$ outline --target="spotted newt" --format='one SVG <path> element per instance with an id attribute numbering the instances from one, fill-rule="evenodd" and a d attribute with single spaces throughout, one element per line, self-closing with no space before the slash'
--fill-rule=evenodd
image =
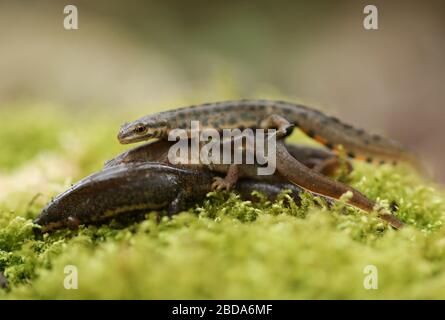
<path id="1" fill-rule="evenodd" d="M 293 157 L 307 167 L 313 169 L 322 174 L 328 176 L 333 176 L 340 168 L 342 163 L 339 157 L 331 151 L 319 148 L 296 144 L 286 144 L 286 147 Z M 159 162 L 172 165 L 168 158 L 168 154 L 170 147 L 175 143 L 165 140 L 154 140 L 131 149 L 122 153 L 111 160 L 107 161 L 104 166 L 106 168 L 121 164 L 140 162 Z M 256 165 L 249 165 L 241 164 L 238 174 L 239 177 L 246 177 L 258 180 L 270 181 L 278 179 L 274 176 L 257 176 Z M 222 164 L 205 165 L 201 164 L 195 165 L 191 164 L 182 165 L 183 167 L 199 169 L 202 168 L 207 168 L 220 173 L 228 173 L 230 165 Z M 345 169 L 349 172 L 352 170 L 352 166 L 348 160 L 345 164 Z M 181 165 L 175 165 L 180 167 Z"/>
<path id="2" fill-rule="evenodd" d="M 147 115 L 129 123 L 122 125 L 118 134 L 118 140 L 123 144 L 138 142 L 153 138 L 167 139 L 170 130 L 178 128 L 191 130 L 191 121 L 199 121 L 201 129 L 213 128 L 217 130 L 239 128 L 275 128 L 285 132 L 290 129 L 288 122 L 293 127 L 297 127 L 309 136 L 330 149 L 337 150 L 341 144 L 349 157 L 379 163 L 404 161 L 420 169 L 420 165 L 416 157 L 399 143 L 393 140 L 374 134 L 370 134 L 363 130 L 344 123 L 335 117 L 329 116 L 317 110 L 298 104 L 280 101 L 264 100 L 237 100 L 202 104 Z"/>

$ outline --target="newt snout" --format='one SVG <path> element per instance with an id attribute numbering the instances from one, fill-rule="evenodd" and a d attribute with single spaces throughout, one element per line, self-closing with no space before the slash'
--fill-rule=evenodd
<path id="1" fill-rule="evenodd" d="M 126 123 L 122 125 L 117 136 L 118 139 L 121 144 L 128 144 L 148 140 L 154 138 L 165 138 L 167 131 L 167 122 L 158 116 L 147 119 L 144 117 L 139 121 L 130 123 Z"/>

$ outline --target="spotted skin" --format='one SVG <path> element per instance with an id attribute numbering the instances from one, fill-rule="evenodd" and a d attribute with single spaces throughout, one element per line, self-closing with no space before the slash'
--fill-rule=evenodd
<path id="1" fill-rule="evenodd" d="M 261 121 L 271 115 L 279 115 L 300 129 L 309 136 L 332 150 L 337 151 L 341 145 L 348 153 L 349 157 L 374 163 L 396 163 L 400 161 L 406 162 L 421 170 L 421 166 L 416 158 L 398 142 L 373 134 L 369 134 L 362 129 L 358 129 L 348 124 L 342 123 L 339 119 L 326 115 L 319 111 L 302 105 L 282 101 L 262 100 L 236 100 L 197 105 L 148 115 L 129 123 L 124 124 L 119 131 L 118 138 L 121 143 L 126 144 L 146 140 L 152 138 L 166 138 L 171 130 L 177 128 L 182 128 L 190 130 L 191 121 L 200 121 L 200 129 L 213 128 L 219 130 L 226 128 L 230 129 L 239 128 L 261 128 Z"/>

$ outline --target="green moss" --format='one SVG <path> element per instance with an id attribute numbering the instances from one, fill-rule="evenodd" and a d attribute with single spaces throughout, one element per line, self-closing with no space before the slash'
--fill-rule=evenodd
<path id="1" fill-rule="evenodd" d="M 114 223 L 98 227 L 81 227 L 79 231 L 62 230 L 42 237 L 34 236 L 31 220 L 50 197 L 65 189 L 70 182 L 64 173 L 41 178 L 39 188 L 29 188 L 26 181 L 18 185 L 14 179 L 25 167 L 36 166 L 35 157 L 59 157 L 62 164 L 69 164 L 75 168 L 71 177 L 75 180 L 99 168 L 103 162 L 122 149 L 114 139 L 118 121 L 106 127 L 104 119 L 74 122 L 61 115 L 56 121 L 29 128 L 28 138 L 43 131 L 44 143 L 37 139 L 8 140 L 8 153 L 2 153 L 1 165 L 9 170 L 1 176 L 4 192 L 0 202 L 0 269 L 10 281 L 10 290 L 0 290 L 0 298 L 8 299 L 23 298 L 146 298 L 150 299 L 173 298 L 246 298 L 250 299 L 351 298 L 376 299 L 399 298 L 445 298 L 443 291 L 445 285 L 444 194 L 439 187 L 420 179 L 407 168 L 385 165 L 377 168 L 363 163 L 354 163 L 355 169 L 346 181 L 386 207 L 398 205 L 398 216 L 409 225 L 405 230 L 397 231 L 387 227 L 374 215 L 368 215 L 338 203 L 328 210 L 322 201 L 306 194 L 300 207 L 284 192 L 274 204 L 264 199 L 256 204 L 240 200 L 235 193 L 210 193 L 205 201 L 169 220 L 165 218 L 157 225 L 153 213 L 147 213 L 147 220 L 124 226 Z M 374 265 L 378 268 L 379 290 L 364 290 L 364 267 Z M 79 290 L 67 290 L 63 287 L 66 264 L 78 267 Z M 22 120 L 11 115 L 9 128 L 0 128 L 0 137 L 11 137 L 13 130 Z M 32 149 L 15 164 L 16 151 L 25 146 Z"/>

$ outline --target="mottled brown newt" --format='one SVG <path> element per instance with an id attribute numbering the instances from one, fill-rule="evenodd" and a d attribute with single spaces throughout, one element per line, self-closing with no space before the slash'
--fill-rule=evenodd
<path id="1" fill-rule="evenodd" d="M 310 137 L 316 140 L 332 150 L 337 150 L 340 145 L 344 147 L 349 157 L 377 163 L 404 161 L 418 168 L 420 167 L 417 159 L 409 151 L 396 141 L 373 134 L 369 134 L 362 129 L 358 129 L 348 124 L 343 123 L 335 117 L 328 116 L 317 110 L 298 104 L 280 101 L 262 100 L 238 100 L 201 104 L 147 115 L 122 126 L 118 134 L 119 141 L 123 144 L 127 144 L 154 138 L 167 139 L 170 130 L 178 128 L 191 130 L 191 121 L 199 121 L 201 129 L 213 128 L 221 130 L 227 128 L 276 128 L 283 134 L 290 129 L 290 125 L 299 128 Z"/>
<path id="2" fill-rule="evenodd" d="M 329 163 L 333 164 L 328 160 L 336 159 L 335 155 L 328 151 L 293 144 L 285 145 L 283 139 L 277 140 L 277 170 L 280 176 L 308 191 L 331 199 L 338 200 L 346 192 L 351 192 L 352 196 L 347 203 L 364 211 L 369 212 L 374 211 L 376 203 L 355 189 L 339 182 L 332 180 L 325 176 L 326 173 L 332 173 L 332 167 L 323 165 L 324 171 L 310 170 L 309 167 L 315 162 L 320 164 Z M 174 142 L 159 140 L 139 146 L 123 153 L 107 163 L 106 167 L 118 164 L 142 161 L 160 161 L 168 164 L 168 150 Z M 235 184 L 238 177 L 247 177 L 253 179 L 270 182 L 281 181 L 280 177 L 276 175 L 272 176 L 260 176 L 256 175 L 256 165 L 238 165 L 237 177 L 231 182 Z M 394 216 L 381 210 L 378 213 L 379 217 L 388 222 L 396 228 L 401 228 L 404 224 Z M 210 167 L 212 170 L 222 173 L 227 173 L 230 169 L 230 165 L 218 165 Z M 208 166 L 199 164 L 197 165 L 187 164 L 186 167 L 193 168 L 203 168 Z M 340 165 L 337 157 L 336 168 Z"/>
<path id="3" fill-rule="evenodd" d="M 286 144 L 286 147 L 293 157 L 307 167 L 312 169 L 324 175 L 331 176 L 335 174 L 342 164 L 340 158 L 334 153 L 328 150 L 319 148 L 296 144 Z M 141 145 L 124 152 L 112 159 L 106 162 L 104 166 L 105 168 L 121 164 L 140 162 L 147 162 L 147 161 L 171 164 L 168 158 L 168 154 L 170 147 L 175 143 L 165 140 L 155 140 Z M 259 180 L 270 181 L 278 179 L 277 176 L 257 176 L 256 165 L 249 165 L 241 164 L 238 173 L 238 177 L 247 177 Z M 216 164 L 208 165 L 198 164 L 196 165 L 190 164 L 175 166 L 199 169 L 200 168 L 207 168 L 220 173 L 227 173 L 231 165 L 221 164 Z M 348 172 L 352 171 L 352 165 L 347 161 L 345 165 Z"/>

